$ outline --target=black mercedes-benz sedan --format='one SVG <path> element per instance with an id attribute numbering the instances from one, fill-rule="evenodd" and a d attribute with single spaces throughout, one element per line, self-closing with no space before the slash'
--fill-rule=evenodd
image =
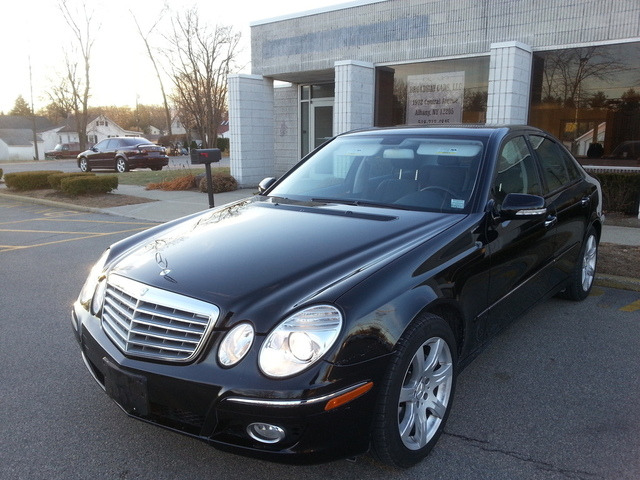
<path id="1" fill-rule="evenodd" d="M 281 462 L 310 463 L 367 453 L 392 466 L 409 467 L 424 458 L 439 438 L 451 410 L 457 373 L 489 339 L 534 304 L 557 293 L 574 300 L 585 299 L 592 286 L 603 219 L 600 186 L 556 139 L 541 130 L 519 127 L 394 128 L 359 131 L 337 136 L 312 153 L 281 178 L 264 180 L 256 196 L 155 227 L 110 246 L 93 268 L 73 308 L 73 326 L 87 368 L 110 397 L 130 416 L 197 437 L 223 450 Z"/>

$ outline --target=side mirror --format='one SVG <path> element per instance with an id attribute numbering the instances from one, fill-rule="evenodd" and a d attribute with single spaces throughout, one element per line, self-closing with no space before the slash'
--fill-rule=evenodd
<path id="1" fill-rule="evenodd" d="M 258 190 L 259 194 L 262 194 L 267 190 L 275 183 L 276 179 L 275 177 L 267 177 L 260 182 L 258 186 Z"/>
<path id="2" fill-rule="evenodd" d="M 499 214 L 501 219 L 525 219 L 546 218 L 548 213 L 545 204 L 544 198 L 540 196 L 527 194 L 509 193 L 505 198 L 502 204 Z"/>
<path id="3" fill-rule="evenodd" d="M 91 151 L 96 152 L 100 151 L 95 147 L 91 147 Z"/>

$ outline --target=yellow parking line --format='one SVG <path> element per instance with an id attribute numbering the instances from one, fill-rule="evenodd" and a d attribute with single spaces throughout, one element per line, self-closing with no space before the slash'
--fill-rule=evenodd
<path id="1" fill-rule="evenodd" d="M 78 231 L 51 230 L 26 229 L 6 229 L 0 228 L 0 232 L 21 233 L 36 233 L 59 234 L 63 234 L 74 235 L 78 234 L 85 235 L 92 235 L 92 232 Z M 100 235 L 102 232 L 97 232 L 93 235 Z"/>
<path id="2" fill-rule="evenodd" d="M 4 222 L 0 222 L 0 225 L 8 225 L 38 221 L 56 222 L 57 223 L 64 222 L 87 223 L 105 224 L 122 225 L 144 225 L 151 227 L 159 224 L 158 222 L 154 222 L 150 223 L 138 221 L 116 221 L 94 220 L 70 219 L 66 218 L 62 219 L 58 218 L 48 218 L 38 217 L 36 218 L 28 219 Z"/>
<path id="3" fill-rule="evenodd" d="M 619 309 L 620 311 L 631 312 L 632 312 L 640 310 L 640 299 L 636 301 L 631 303 Z"/>
<path id="4" fill-rule="evenodd" d="M 90 234 L 87 235 L 86 232 L 82 232 L 86 235 L 79 237 L 54 241 L 24 246 L 18 246 L 10 247 L 6 250 L 0 250 L 0 253 L 4 251 L 16 250 L 21 249 L 33 248 L 68 242 L 86 239 L 112 235 L 116 234 L 129 233 L 136 232 L 146 230 L 146 226 L 145 228 L 140 228 L 132 229 L 110 232 Z"/>

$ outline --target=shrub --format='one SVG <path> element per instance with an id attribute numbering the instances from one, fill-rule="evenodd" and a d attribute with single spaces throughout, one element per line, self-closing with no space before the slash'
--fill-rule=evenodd
<path id="1" fill-rule="evenodd" d="M 601 173 L 593 174 L 600 182 L 602 187 L 604 208 L 608 211 L 614 211 L 626 214 L 638 215 L 640 196 L 640 174 L 636 173 L 608 173 Z"/>
<path id="2" fill-rule="evenodd" d="M 232 176 L 227 174 L 221 174 L 217 173 L 212 175 L 213 193 L 220 193 L 232 191 L 237 190 L 238 187 L 236 179 Z M 208 192 L 207 178 L 203 177 L 199 184 L 199 190 L 202 192 Z"/>
<path id="3" fill-rule="evenodd" d="M 3 175 L 3 171 L 1 168 L 0 170 L 0 179 L 1 179 Z"/>
<path id="4" fill-rule="evenodd" d="M 17 190 L 25 190 L 46 189 L 51 187 L 48 181 L 48 176 L 55 174 L 64 173 L 57 170 L 51 170 L 49 171 L 38 171 L 22 172 L 8 173 L 5 177 L 5 182 L 7 187 L 16 189 Z"/>
<path id="5" fill-rule="evenodd" d="M 146 189 L 151 190 L 180 191 L 188 190 L 192 189 L 196 187 L 196 176 L 192 174 L 184 176 L 178 177 L 174 179 L 156 183 L 151 183 L 147 185 Z"/>
<path id="6" fill-rule="evenodd" d="M 219 137 L 216 142 L 216 148 L 218 148 L 223 152 L 227 152 L 229 151 L 230 143 L 229 138 L 225 138 Z"/>
<path id="7" fill-rule="evenodd" d="M 65 178 L 61 180 L 61 190 L 65 193 L 69 195 L 75 196 L 83 194 L 90 194 L 107 193 L 118 187 L 118 179 L 117 175 L 103 175 L 99 176 L 74 176 Z"/>
<path id="8" fill-rule="evenodd" d="M 66 173 L 59 173 L 48 176 L 48 181 L 52 189 L 61 190 L 61 182 L 64 178 L 94 176 L 96 175 L 94 173 L 86 172 L 70 172 Z"/>

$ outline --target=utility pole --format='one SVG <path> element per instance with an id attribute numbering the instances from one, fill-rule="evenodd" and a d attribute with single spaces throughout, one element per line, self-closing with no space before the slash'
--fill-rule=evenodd
<path id="1" fill-rule="evenodd" d="M 31 107 L 32 129 L 33 133 L 34 153 L 35 153 L 34 160 L 37 161 L 39 160 L 39 156 L 37 138 L 36 125 L 36 121 L 34 108 L 33 97 L 32 70 L 30 56 L 30 54 L 28 58 L 29 66 L 30 92 Z"/>

